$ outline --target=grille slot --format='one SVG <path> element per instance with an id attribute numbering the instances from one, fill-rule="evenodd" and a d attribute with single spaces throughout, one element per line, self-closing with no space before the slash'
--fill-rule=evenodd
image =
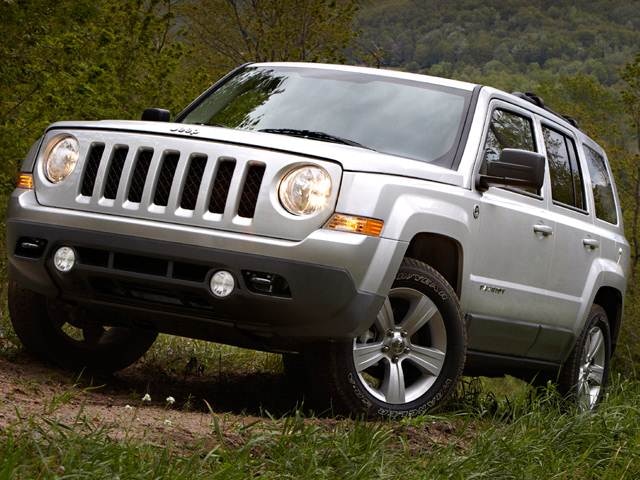
<path id="1" fill-rule="evenodd" d="M 221 214 L 225 212 L 224 211 L 229 193 L 232 178 L 235 170 L 236 162 L 234 159 L 222 159 L 219 163 L 218 168 L 212 190 L 209 205 L 209 212 Z"/>
<path id="2" fill-rule="evenodd" d="M 137 255 L 132 255 L 120 253 L 115 253 L 113 267 L 114 269 L 150 275 L 163 276 L 167 276 L 168 266 L 168 261 L 156 258 Z"/>
<path id="3" fill-rule="evenodd" d="M 102 267 L 106 268 L 109 264 L 109 252 L 107 251 L 97 249 L 81 247 L 77 247 L 76 250 L 78 251 L 80 263 L 86 265 Z"/>
<path id="4" fill-rule="evenodd" d="M 92 144 L 88 153 L 86 163 L 84 174 L 81 187 L 81 194 L 85 196 L 92 196 L 96 178 L 98 170 L 105 147 L 101 142 L 100 144 Z"/>
<path id="5" fill-rule="evenodd" d="M 111 161 L 104 190 L 104 197 L 108 199 L 115 199 L 116 197 L 120 180 L 129 148 L 126 146 L 118 146 L 114 148 L 111 157 Z"/>
<path id="6" fill-rule="evenodd" d="M 167 206 L 171 188 L 180 156 L 178 152 L 169 152 L 164 155 L 162 166 L 158 177 L 153 204 L 160 206 Z"/>
<path id="7" fill-rule="evenodd" d="M 266 168 L 264 164 L 255 164 L 249 166 L 245 180 L 238 211 L 239 216 L 247 218 L 253 218 L 261 185 Z"/>
<path id="8" fill-rule="evenodd" d="M 172 278 L 182 280 L 197 282 L 202 282 L 205 280 L 206 276 L 210 269 L 210 267 L 203 265 L 192 264 L 190 263 L 174 262 L 172 274 Z"/>
<path id="9" fill-rule="evenodd" d="M 128 195 L 128 200 L 131 202 L 140 203 L 141 201 L 148 172 L 153 155 L 153 149 L 140 149 L 138 152 L 135 165 L 131 179 Z"/>
<path id="10" fill-rule="evenodd" d="M 207 162 L 207 157 L 202 155 L 195 155 L 191 158 L 188 172 L 185 181 L 183 189 L 180 207 L 186 210 L 193 210 L 195 209 L 202 179 Z"/>

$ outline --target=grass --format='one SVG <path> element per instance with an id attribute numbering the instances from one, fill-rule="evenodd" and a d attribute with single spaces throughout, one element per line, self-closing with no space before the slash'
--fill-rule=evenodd
<path id="1" fill-rule="evenodd" d="M 438 417 L 428 416 L 392 423 L 340 420 L 325 422 L 305 418 L 298 412 L 277 420 L 267 418 L 244 428 L 237 442 L 228 442 L 221 436 L 214 446 L 202 444 L 186 445 L 169 441 L 161 445 L 134 438 L 114 440 L 109 430 L 82 418 L 73 426 L 53 422 L 45 416 L 32 417 L 0 433 L 0 478 L 145 478 L 210 478 L 239 479 L 254 477 L 266 478 L 353 479 L 385 478 L 508 479 L 635 479 L 640 475 L 640 381 L 617 382 L 601 409 L 592 415 L 560 411 L 553 391 L 534 398 L 521 394 L 512 397 L 509 403 L 501 402 L 495 413 L 472 404 L 484 401 L 482 396 L 468 399 L 467 411 L 450 412 Z M 445 441 L 428 442 L 422 434 L 444 419 L 456 426 Z M 216 416 L 211 414 L 211 438 L 216 439 Z"/>

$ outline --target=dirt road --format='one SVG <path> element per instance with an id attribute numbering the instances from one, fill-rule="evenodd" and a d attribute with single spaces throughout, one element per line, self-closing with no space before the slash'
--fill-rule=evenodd
<path id="1" fill-rule="evenodd" d="M 278 431 L 283 423 L 279 418 L 294 409 L 299 398 L 281 375 L 262 373 L 220 378 L 193 376 L 181 378 L 170 377 L 162 373 L 132 367 L 111 377 L 99 378 L 80 378 L 40 363 L 24 354 L 9 360 L 0 357 L 0 428 L 23 423 L 32 417 L 67 426 L 84 424 L 91 428 L 107 428 L 112 438 L 136 438 L 164 445 L 170 444 L 179 448 L 186 448 L 197 443 L 213 446 L 223 444 L 229 447 L 242 444 L 258 430 Z M 436 444 L 464 441 L 456 431 L 460 426 L 450 421 L 423 422 L 419 427 L 390 423 L 393 430 L 412 450 L 421 451 L 430 450 Z M 331 418 L 315 418 L 306 420 L 328 430 L 350 421 Z M 151 401 L 142 400 L 147 393 Z M 171 396 L 175 401 L 167 400 Z"/>

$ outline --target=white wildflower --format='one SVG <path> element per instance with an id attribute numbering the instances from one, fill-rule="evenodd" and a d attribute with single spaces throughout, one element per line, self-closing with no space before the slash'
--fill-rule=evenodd
<path id="1" fill-rule="evenodd" d="M 164 424 L 168 426 L 172 426 L 172 421 L 169 419 L 165 419 L 164 422 Z"/>
<path id="2" fill-rule="evenodd" d="M 125 410 L 133 410 L 133 407 L 132 406 L 127 404 L 127 405 L 124 406 Z"/>
<path id="3" fill-rule="evenodd" d="M 142 397 L 142 401 L 145 402 L 151 402 L 151 396 L 147 393 Z"/>
<path id="4" fill-rule="evenodd" d="M 175 398 L 171 396 L 168 396 L 166 399 L 166 403 L 169 405 L 173 405 L 175 402 Z"/>

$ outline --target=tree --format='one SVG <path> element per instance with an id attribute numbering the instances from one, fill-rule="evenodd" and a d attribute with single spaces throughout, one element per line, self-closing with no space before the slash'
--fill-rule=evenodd
<path id="1" fill-rule="evenodd" d="M 203 55 L 203 65 L 211 69 L 228 69 L 247 62 L 284 61 L 344 62 L 344 51 L 356 34 L 352 24 L 357 9 L 356 0 L 197 0 L 189 4 L 183 11 L 189 25 L 188 37 Z"/>
<path id="2" fill-rule="evenodd" d="M 636 56 L 634 61 L 628 63 L 622 71 L 621 76 L 626 84 L 623 89 L 622 94 L 625 105 L 625 109 L 630 116 L 634 126 L 636 134 L 636 146 L 637 152 L 640 152 L 640 51 Z"/>
<path id="3" fill-rule="evenodd" d="M 631 236 L 634 253 L 634 267 L 636 267 L 640 256 L 640 242 L 638 238 L 638 224 L 640 220 L 640 51 L 636 56 L 634 61 L 627 64 L 620 74 L 626 84 L 622 92 L 625 109 L 630 117 L 635 131 L 635 147 L 636 151 L 634 160 L 635 168 L 635 179 L 633 217 Z"/>
<path id="4" fill-rule="evenodd" d="M 206 83 L 196 75 L 179 76 L 186 50 L 181 41 L 175 14 L 176 0 L 62 0 L 55 2 L 44 0 L 1 0 L 0 5 L 0 55 L 3 60 L 0 64 L 0 147 L 4 158 L 14 160 L 3 165 L 0 174 L 4 189 L 10 188 L 12 177 L 21 158 L 47 125 L 58 120 L 118 118 L 137 118 L 145 107 L 159 105 L 173 107 L 184 106 Z"/>

